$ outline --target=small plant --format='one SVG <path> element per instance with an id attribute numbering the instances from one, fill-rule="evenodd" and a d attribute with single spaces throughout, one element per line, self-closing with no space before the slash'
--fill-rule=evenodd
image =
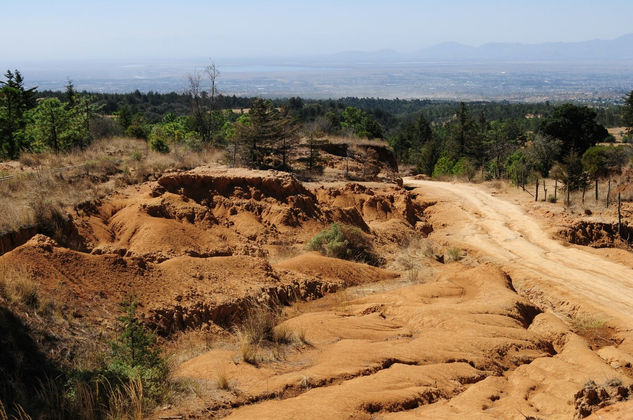
<path id="1" fill-rule="evenodd" d="M 548 202 L 552 203 L 556 203 L 558 198 L 553 195 L 549 195 L 547 199 Z"/>
<path id="2" fill-rule="evenodd" d="M 277 326 L 273 331 L 273 342 L 279 344 L 291 344 L 295 341 L 293 333 L 285 326 Z"/>
<path id="3" fill-rule="evenodd" d="M 306 331 L 304 328 L 301 328 L 297 333 L 297 338 L 299 341 L 301 343 L 305 345 L 311 345 L 307 338 Z"/>
<path id="4" fill-rule="evenodd" d="M 218 389 L 229 391 L 231 389 L 228 376 L 226 372 L 224 370 L 217 372 L 217 377 L 216 377 Z"/>
<path id="5" fill-rule="evenodd" d="M 267 306 L 262 306 L 258 305 L 253 307 L 247 311 L 246 317 L 241 326 L 237 331 L 237 336 L 240 343 L 240 355 L 245 362 L 255 365 L 266 360 L 273 360 L 282 357 L 283 353 L 283 346 L 292 344 L 297 341 L 294 334 L 285 326 L 277 326 L 280 316 L 279 311 Z"/>
<path id="6" fill-rule="evenodd" d="M 136 150 L 130 153 L 130 159 L 134 161 L 139 162 L 143 159 L 143 155 L 140 151 Z"/>
<path id="7" fill-rule="evenodd" d="M 462 252 L 460 248 L 454 247 L 450 247 L 447 252 L 450 259 L 450 260 L 455 261 L 460 261 L 462 258 Z"/>
<path id="8" fill-rule="evenodd" d="M 317 251 L 326 256 L 343 259 L 361 261 L 373 265 L 378 265 L 379 259 L 372 253 L 372 246 L 370 242 L 365 236 L 361 229 L 356 227 L 337 223 L 333 223 L 326 229 L 320 232 L 313 237 L 307 245 L 307 249 L 313 251 Z"/>

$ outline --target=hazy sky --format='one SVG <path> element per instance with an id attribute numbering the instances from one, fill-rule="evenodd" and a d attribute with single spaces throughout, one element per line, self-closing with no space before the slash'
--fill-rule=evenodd
<path id="1" fill-rule="evenodd" d="M 258 1 L 252 0 L 127 0 L 92 1 L 88 0 L 1 0 L 0 7 L 3 15 L 0 27 L 0 61 L 68 59 L 166 58 L 276 56 L 300 56 L 354 50 L 394 49 L 407 52 L 442 42 L 453 41 L 474 45 L 490 42 L 513 42 L 536 43 L 550 41 L 574 41 L 615 38 L 632 31 L 633 0 L 476 0 L 381 0 L 323 0 L 319 1 L 283 0 Z"/>

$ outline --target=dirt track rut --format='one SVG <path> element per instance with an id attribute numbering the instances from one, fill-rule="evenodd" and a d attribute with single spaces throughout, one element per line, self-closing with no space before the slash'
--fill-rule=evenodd
<path id="1" fill-rule="evenodd" d="M 456 205 L 455 219 L 446 219 L 447 227 L 440 230 L 439 235 L 446 234 L 449 241 L 462 244 L 466 249 L 475 250 L 501 266 L 516 280 L 526 283 L 525 289 L 541 289 L 536 293 L 551 298 L 550 304 L 555 307 L 563 302 L 571 310 L 597 310 L 613 320 L 617 319 L 629 323 L 633 317 L 633 269 L 576 247 L 565 246 L 559 241 L 551 238 L 536 221 L 519 206 L 493 196 L 474 185 L 405 179 L 405 184 L 412 187 L 423 187 L 423 197 L 438 200 L 439 205 Z"/>

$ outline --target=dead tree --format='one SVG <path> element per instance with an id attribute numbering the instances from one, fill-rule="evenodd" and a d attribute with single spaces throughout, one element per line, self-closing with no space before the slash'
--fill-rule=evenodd
<path id="1" fill-rule="evenodd" d="M 216 82 L 219 76 L 220 76 L 220 72 L 213 61 L 207 66 L 206 66 L 204 70 L 211 84 L 210 91 L 211 105 L 214 110 L 216 107 L 216 97 L 219 92 L 218 91 L 216 86 Z"/>
<path id="2" fill-rule="evenodd" d="M 189 86 L 187 92 L 190 97 L 192 108 L 192 114 L 195 121 L 196 129 L 201 136 L 203 141 L 208 142 L 210 138 L 207 121 L 206 114 L 204 107 L 201 88 L 201 75 L 196 71 L 187 76 Z"/>

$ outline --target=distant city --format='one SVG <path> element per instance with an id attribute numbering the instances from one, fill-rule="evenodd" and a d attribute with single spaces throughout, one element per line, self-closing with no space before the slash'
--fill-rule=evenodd
<path id="1" fill-rule="evenodd" d="M 370 53 L 351 52 L 322 56 L 291 58 L 214 59 L 221 73 L 218 84 L 222 94 L 239 96 L 333 98 L 350 96 L 365 97 L 527 101 L 561 100 L 617 102 L 633 88 L 633 34 L 609 41 L 590 41 L 582 43 L 557 43 L 533 45 L 495 44 L 473 47 L 453 43 L 439 45 L 415 53 L 403 54 L 390 50 Z M 187 75 L 202 69 L 211 59 L 185 60 L 140 60 L 136 62 L 94 61 L 90 62 L 50 62 L 0 63 L 3 68 L 20 68 L 29 85 L 37 85 L 40 90 L 60 90 L 71 80 L 79 90 L 106 92 L 154 91 L 158 92 L 185 91 L 187 84 Z"/>

